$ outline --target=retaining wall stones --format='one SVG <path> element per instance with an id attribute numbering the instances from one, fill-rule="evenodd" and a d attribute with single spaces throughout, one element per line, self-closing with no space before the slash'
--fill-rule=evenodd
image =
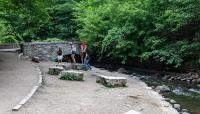
<path id="1" fill-rule="evenodd" d="M 24 55 L 28 56 L 32 58 L 32 57 L 36 56 L 40 58 L 40 60 L 55 60 L 57 56 L 56 57 L 56 52 L 59 46 L 60 47 L 61 47 L 63 51 L 63 55 L 66 55 L 71 54 L 70 48 L 71 49 L 70 43 L 66 42 L 62 43 L 51 43 L 41 42 L 35 43 L 35 42 L 33 43 L 24 43 L 23 46 L 23 51 Z M 80 52 L 80 43 L 73 43 L 76 45 L 77 49 L 76 54 L 79 54 Z"/>

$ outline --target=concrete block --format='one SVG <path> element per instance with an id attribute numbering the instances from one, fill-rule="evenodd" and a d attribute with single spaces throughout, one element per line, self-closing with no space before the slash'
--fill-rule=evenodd
<path id="1" fill-rule="evenodd" d="M 126 87 L 127 79 L 123 77 L 116 77 L 110 76 L 98 75 L 96 79 L 97 84 L 98 83 L 101 83 L 107 87 Z"/>
<path id="2" fill-rule="evenodd" d="M 53 66 L 55 67 L 50 67 L 48 73 L 48 74 L 53 75 L 59 75 L 61 71 L 65 70 L 63 69 L 65 68 L 61 67 Z"/>
<path id="3" fill-rule="evenodd" d="M 72 69 L 77 70 L 84 70 L 84 65 L 82 64 L 72 64 Z"/>
<path id="4" fill-rule="evenodd" d="M 70 70 L 71 67 L 69 67 L 71 66 L 63 63 L 55 65 L 58 67 L 62 67 L 66 70 Z"/>
<path id="5" fill-rule="evenodd" d="M 60 79 L 65 80 L 79 81 L 83 81 L 84 79 L 84 73 L 72 70 L 68 70 L 70 71 L 62 71 L 59 76 Z"/>

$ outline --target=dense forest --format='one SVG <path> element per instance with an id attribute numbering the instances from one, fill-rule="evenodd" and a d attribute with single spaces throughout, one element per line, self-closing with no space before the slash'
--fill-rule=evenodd
<path id="1" fill-rule="evenodd" d="M 99 60 L 106 58 L 110 60 L 120 61 L 121 64 L 126 64 L 138 60 L 144 63 L 150 61 L 154 61 L 172 68 L 180 69 L 188 67 L 197 68 L 200 66 L 200 0 L 0 0 L 0 43 L 30 42 L 39 41 L 51 42 L 68 41 L 86 41 L 98 57 Z"/>

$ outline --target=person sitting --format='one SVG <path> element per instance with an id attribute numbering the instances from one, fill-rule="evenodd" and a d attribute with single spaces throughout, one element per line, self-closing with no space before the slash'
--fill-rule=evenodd
<path id="1" fill-rule="evenodd" d="M 82 65 L 84 63 L 84 59 L 86 54 L 87 45 L 86 42 L 83 42 L 80 46 L 80 53 Z"/>
<path id="2" fill-rule="evenodd" d="M 62 63 L 63 57 L 63 53 L 61 47 L 59 47 L 57 52 L 57 56 L 58 64 L 61 63 Z"/>

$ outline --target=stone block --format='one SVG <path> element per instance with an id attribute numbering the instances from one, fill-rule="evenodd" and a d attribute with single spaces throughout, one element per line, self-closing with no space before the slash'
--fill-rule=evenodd
<path id="1" fill-rule="evenodd" d="M 84 70 L 84 65 L 82 64 L 72 64 L 72 69 L 77 70 Z"/>
<path id="2" fill-rule="evenodd" d="M 126 87 L 127 79 L 123 77 L 116 77 L 110 76 L 98 75 L 96 79 L 97 84 L 98 83 L 102 83 L 104 86 L 109 87 Z"/>
<path id="3" fill-rule="evenodd" d="M 65 64 L 61 63 L 63 64 L 59 64 L 55 65 L 58 67 L 62 67 L 66 70 L 70 70 L 70 65 Z"/>
<path id="4" fill-rule="evenodd" d="M 64 68 L 63 67 L 53 66 L 55 67 L 50 67 L 48 73 L 48 74 L 53 75 L 59 75 L 62 70 L 63 72 Z"/>
<path id="5" fill-rule="evenodd" d="M 84 79 L 84 74 L 85 73 L 72 70 L 68 70 L 70 71 L 63 71 L 59 74 L 59 78 L 63 80 L 67 80 L 76 81 L 83 81 Z"/>

